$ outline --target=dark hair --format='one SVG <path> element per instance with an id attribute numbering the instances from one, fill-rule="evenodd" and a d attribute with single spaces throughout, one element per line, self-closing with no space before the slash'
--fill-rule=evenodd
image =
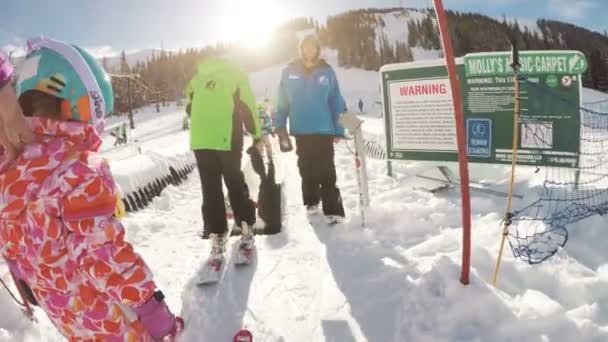
<path id="1" fill-rule="evenodd" d="M 25 116 L 30 117 L 37 112 L 41 112 L 47 117 L 54 119 L 61 119 L 61 102 L 62 100 L 54 96 L 36 90 L 32 90 L 26 92 L 20 96 L 19 103 Z"/>

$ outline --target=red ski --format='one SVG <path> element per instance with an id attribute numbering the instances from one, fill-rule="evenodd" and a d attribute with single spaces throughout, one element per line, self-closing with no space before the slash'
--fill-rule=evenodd
<path id="1" fill-rule="evenodd" d="M 234 342 L 253 342 L 253 338 L 252 333 L 248 330 L 244 329 L 242 330 L 241 330 L 234 336 L 233 341 Z"/>

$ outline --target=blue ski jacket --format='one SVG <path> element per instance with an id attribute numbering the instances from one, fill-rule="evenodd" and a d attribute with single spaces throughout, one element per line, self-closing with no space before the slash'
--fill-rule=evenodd
<path id="1" fill-rule="evenodd" d="M 339 116 L 346 111 L 345 102 L 341 94 L 337 78 L 333 69 L 323 60 L 312 70 L 306 70 L 302 62 L 298 60 L 290 64 L 283 70 L 278 92 L 278 100 L 275 123 L 277 129 L 285 129 L 289 118 L 289 131 L 291 135 L 328 135 L 344 137 L 344 128 L 338 122 Z"/>

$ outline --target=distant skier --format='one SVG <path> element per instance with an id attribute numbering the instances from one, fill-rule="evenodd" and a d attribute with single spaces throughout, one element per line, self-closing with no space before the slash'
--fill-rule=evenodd
<path id="1" fill-rule="evenodd" d="M 182 121 L 182 128 L 184 131 L 189 129 L 190 128 L 189 117 L 188 115 L 185 115 Z"/>
<path id="2" fill-rule="evenodd" d="M 274 127 L 273 121 L 274 121 L 270 106 L 267 99 L 265 102 L 258 105 L 258 111 L 260 120 L 262 139 L 267 156 L 271 159 L 273 154 L 272 147 L 271 138 L 274 134 Z"/>
<path id="3" fill-rule="evenodd" d="M 150 269 L 125 238 L 125 229 L 117 217 L 117 188 L 106 162 L 98 155 L 105 116 L 113 110 L 113 94 L 109 78 L 94 58 L 79 47 L 48 39 L 38 39 L 28 42 L 29 48 L 17 84 L 17 94 L 28 124 L 36 135 L 36 141 L 25 146 L 23 152 L 10 164 L 0 155 L 0 249 L 26 305 L 38 305 L 62 334 L 71 341 L 157 341 L 167 337 L 173 341 L 184 322 L 170 311 L 154 281 Z"/>
<path id="4" fill-rule="evenodd" d="M 358 106 L 361 113 L 363 113 L 364 104 L 362 99 L 360 99 L 358 103 Z"/>
<path id="5" fill-rule="evenodd" d="M 289 133 L 295 137 L 297 147 L 298 165 L 302 181 L 302 190 L 303 202 L 310 214 L 315 214 L 321 201 L 328 224 L 333 225 L 341 222 L 345 215 L 340 192 L 336 184 L 336 172 L 334 158 L 334 143 L 344 136 L 344 129 L 338 122 L 339 116 L 346 111 L 346 106 L 340 90 L 335 72 L 320 56 L 321 48 L 317 36 L 309 35 L 302 40 L 300 46 L 300 58 L 289 64 L 283 71 L 278 93 L 278 102 L 276 114 L 276 126 L 283 152 L 291 149 L 290 139 L 287 132 L 287 122 L 289 118 Z"/>
<path id="6" fill-rule="evenodd" d="M 116 139 L 114 145 L 115 146 L 128 143 L 127 142 L 127 125 L 128 124 L 124 123 L 119 126 L 116 127 L 114 131 L 110 133 Z"/>
<path id="7" fill-rule="evenodd" d="M 243 145 L 243 125 L 253 137 L 256 148 L 261 149 L 261 140 L 260 123 L 255 100 L 249 82 L 247 74 L 232 62 L 218 58 L 208 58 L 199 65 L 197 73 L 190 82 L 186 90 L 189 101 L 188 107 L 191 111 L 191 146 L 196 158 L 202 187 L 203 199 L 202 212 L 204 223 L 202 235 L 204 239 L 210 238 L 212 249 L 209 262 L 223 262 L 228 230 L 222 180 L 225 182 L 236 225 L 243 230 L 240 249 L 250 250 L 253 246 L 253 228 L 256 221 L 256 211 L 241 169 L 241 164 Z"/>

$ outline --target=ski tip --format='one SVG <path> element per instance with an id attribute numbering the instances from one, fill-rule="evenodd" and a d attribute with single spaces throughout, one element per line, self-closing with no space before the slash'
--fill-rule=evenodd
<path id="1" fill-rule="evenodd" d="M 198 277 L 197 282 L 196 282 L 198 286 L 204 286 L 214 284 L 219 282 L 222 275 L 223 270 L 221 269 L 219 270 L 206 270 L 206 272 Z"/>
<path id="2" fill-rule="evenodd" d="M 236 334 L 233 339 L 233 342 L 253 342 L 253 336 L 251 332 L 249 330 L 243 329 L 236 333 Z"/>
<path id="3" fill-rule="evenodd" d="M 237 267 L 247 266 L 253 263 L 255 257 L 257 253 L 257 249 L 255 245 L 254 245 L 249 249 L 238 248 L 235 252 L 234 263 L 234 265 Z"/>
<path id="4" fill-rule="evenodd" d="M 196 285 L 201 288 L 208 287 L 209 287 L 218 283 L 220 281 L 218 280 L 200 280 L 202 281 L 197 281 Z"/>
<path id="5" fill-rule="evenodd" d="M 251 265 L 252 262 L 249 260 L 242 260 L 244 261 L 239 261 L 234 263 L 235 267 L 239 268 L 245 268 L 247 266 Z"/>

